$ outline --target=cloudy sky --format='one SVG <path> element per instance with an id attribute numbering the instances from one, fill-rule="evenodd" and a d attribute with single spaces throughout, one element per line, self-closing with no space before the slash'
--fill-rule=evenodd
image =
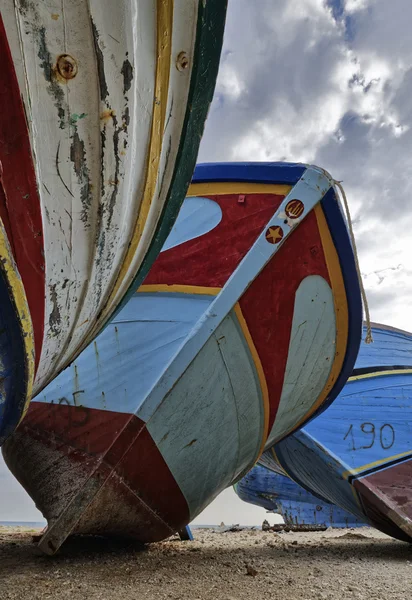
<path id="1" fill-rule="evenodd" d="M 350 205 L 363 277 L 373 320 L 412 331 L 412 268 L 408 260 L 412 255 L 412 40 L 411 32 L 412 0 L 229 0 L 227 24 L 218 83 L 201 148 L 199 161 L 270 161 L 277 160 L 310 162 L 325 168 L 337 179 L 343 181 Z M 204 523 L 236 522 L 261 523 L 266 511 L 240 503 L 231 491 L 226 491 L 196 521 Z M 0 520 L 39 520 L 39 513 L 0 463 Z"/>

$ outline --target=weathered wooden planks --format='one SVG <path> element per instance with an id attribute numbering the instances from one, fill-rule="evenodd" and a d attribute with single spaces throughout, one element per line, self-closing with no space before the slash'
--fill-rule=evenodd
<path id="1" fill-rule="evenodd" d="M 91 342 L 129 293 L 142 281 L 167 236 L 183 200 L 192 175 L 203 128 L 216 79 L 224 26 L 226 3 L 215 0 L 187 2 L 183 0 L 165 1 L 55 0 L 48 2 L 0 0 L 0 40 L 2 56 L 0 83 L 0 161 L 2 168 L 0 191 L 0 213 L 27 296 L 33 327 L 37 371 L 33 388 L 36 394 Z"/>

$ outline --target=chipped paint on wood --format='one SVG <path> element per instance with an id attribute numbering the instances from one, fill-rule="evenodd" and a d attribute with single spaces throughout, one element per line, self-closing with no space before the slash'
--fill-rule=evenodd
<path id="1" fill-rule="evenodd" d="M 26 0 L 0 0 L 0 12 L 5 24 L 18 91 L 22 99 L 27 120 L 25 135 L 30 147 L 37 183 L 36 197 L 30 198 L 43 222 L 41 241 L 45 262 L 43 287 L 36 281 L 45 305 L 40 316 L 44 338 L 36 334 L 38 367 L 34 387 L 37 393 L 89 343 L 114 312 L 141 272 L 154 258 L 166 237 L 183 199 L 193 170 L 202 130 L 215 83 L 223 33 L 226 3 L 212 0 L 205 5 L 195 2 L 117 2 L 115 10 L 112 0 L 69 0 L 60 6 Z M 176 70 L 175 61 L 179 52 L 187 53 L 189 64 L 183 73 Z M 32 308 L 34 324 L 40 313 Z M 207 72 L 202 66 L 207 60 Z M 202 69 L 201 84 L 198 69 Z M 202 88 L 203 96 L 196 90 Z"/>

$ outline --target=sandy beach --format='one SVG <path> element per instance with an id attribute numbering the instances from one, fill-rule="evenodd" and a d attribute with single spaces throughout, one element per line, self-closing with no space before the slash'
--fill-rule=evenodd
<path id="1" fill-rule="evenodd" d="M 150 598 L 155 599 L 221 600 L 306 599 L 407 599 L 412 588 L 412 553 L 410 545 L 395 541 L 372 529 L 334 530 L 312 533 L 277 533 L 249 530 L 233 533 L 217 533 L 210 530 L 195 530 L 195 542 L 181 542 L 177 538 L 144 547 L 96 538 L 75 538 L 66 543 L 59 555 L 52 558 L 41 555 L 32 540 L 33 529 L 0 527 L 0 596 L 2 600 L 23 599 L 108 599 L 117 600 Z"/>

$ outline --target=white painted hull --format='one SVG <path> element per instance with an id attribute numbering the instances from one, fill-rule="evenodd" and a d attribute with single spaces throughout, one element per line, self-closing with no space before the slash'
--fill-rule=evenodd
<path id="1" fill-rule="evenodd" d="M 38 392 L 78 355 L 114 313 L 131 287 L 137 285 L 142 268 L 148 271 L 147 256 L 152 261 L 164 241 L 186 193 L 195 163 L 198 146 L 215 82 L 225 15 L 225 2 L 121 0 L 76 0 L 54 1 L 0 0 L 0 12 L 11 57 L 9 67 L 13 69 L 25 112 L 37 198 L 30 197 L 31 209 L 40 213 L 43 247 L 34 261 L 38 273 L 44 272 L 44 283 L 22 277 L 28 296 L 30 287 L 38 306 L 44 303 L 42 320 L 30 300 L 36 346 L 37 373 L 34 384 L 34 394 Z M 15 226 L 15 215 L 10 213 L 11 229 Z M 22 234 L 14 230 L 15 239 L 22 239 Z M 189 123 L 193 112 L 197 123 Z M 24 261 L 17 256 L 18 269 Z M 207 68 L 200 64 L 206 59 Z M 16 191 L 10 188 L 9 197 Z"/>

